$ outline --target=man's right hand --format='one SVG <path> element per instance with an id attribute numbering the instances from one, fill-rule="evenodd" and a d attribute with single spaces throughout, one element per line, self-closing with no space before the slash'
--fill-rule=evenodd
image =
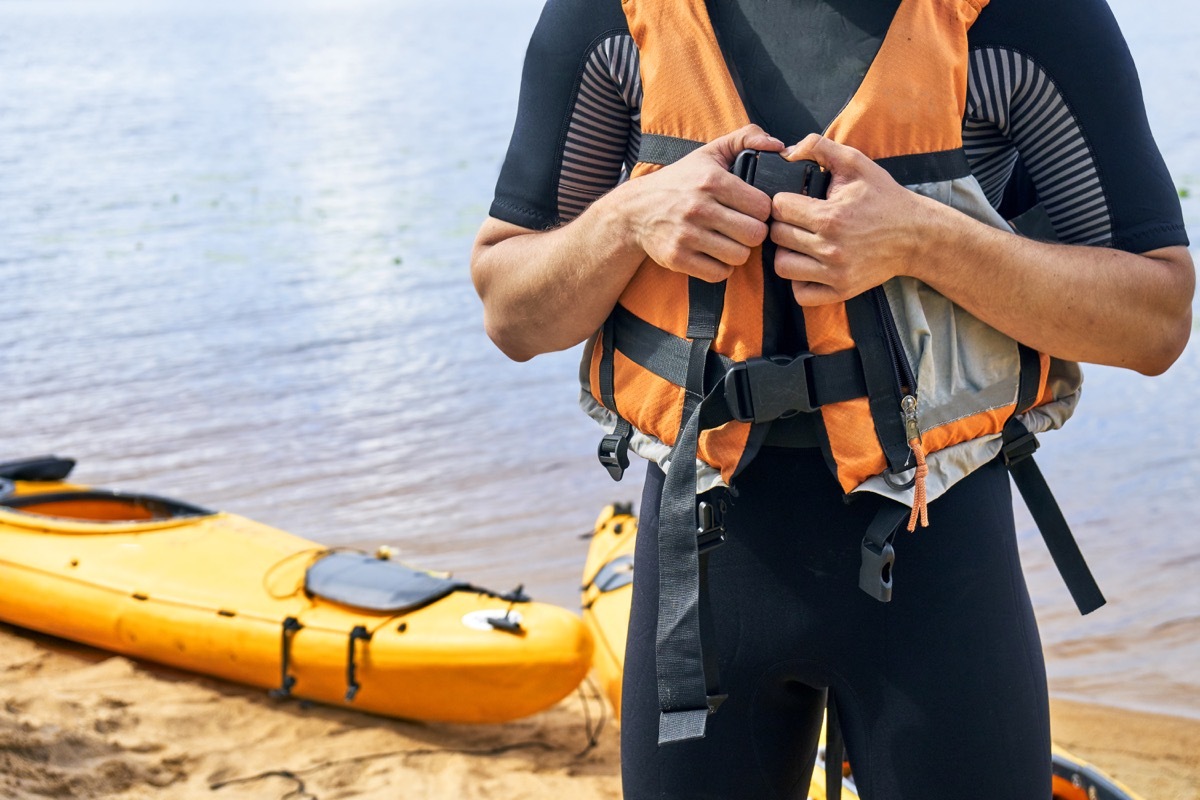
<path id="1" fill-rule="evenodd" d="M 726 280 L 734 268 L 745 263 L 754 247 L 764 243 L 772 204 L 767 195 L 728 172 L 736 156 L 744 149 L 780 151 L 784 143 L 766 134 L 759 126 L 749 125 L 715 140 L 674 163 L 619 187 L 629 234 L 638 248 L 661 266 L 710 282 Z"/>

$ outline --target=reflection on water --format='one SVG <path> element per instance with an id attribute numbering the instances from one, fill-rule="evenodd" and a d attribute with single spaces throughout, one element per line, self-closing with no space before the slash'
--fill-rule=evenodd
<path id="1" fill-rule="evenodd" d="M 487 342 L 466 270 L 471 238 L 486 209 L 510 129 L 524 44 L 540 7 L 539 0 L 449 0 L 440 4 L 370 0 L 252 5 L 11 2 L 0 5 L 0 270 L 7 292 L 0 310 L 0 391 L 5 457 L 52 451 L 80 458 L 80 479 L 144 489 L 238 512 L 329 543 L 397 543 L 406 557 L 502 587 L 524 581 L 536 597 L 574 606 L 585 543 L 579 539 L 605 501 L 636 499 L 640 474 L 613 485 L 594 461 L 595 432 L 575 407 L 575 352 L 511 365 Z M 1171 374 L 1154 382 L 1112 370 L 1090 370 L 1084 411 L 1041 458 L 1112 603 L 1092 618 L 1079 620 L 1028 523 L 1023 544 L 1057 689 L 1096 699 L 1200 714 L 1193 664 L 1200 663 L 1200 595 L 1192 578 L 1200 549 L 1188 536 L 1197 507 L 1196 431 L 1188 405 L 1200 384 L 1200 357 L 1193 346 Z M 1154 124 L 1178 181 L 1200 180 L 1197 109 L 1176 101 L 1196 80 L 1189 58 L 1200 36 L 1161 0 L 1134 19 L 1132 0 L 1115 3 L 1140 64 Z M 1193 231 L 1199 230 L 1195 200 L 1184 205 Z"/>

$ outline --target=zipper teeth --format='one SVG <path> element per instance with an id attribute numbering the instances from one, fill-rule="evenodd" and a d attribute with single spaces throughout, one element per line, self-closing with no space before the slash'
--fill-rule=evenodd
<path id="1" fill-rule="evenodd" d="M 871 290 L 873 294 L 885 333 L 892 360 L 896 378 L 902 391 L 906 391 L 910 394 L 915 394 L 917 385 L 915 377 L 904 350 L 896 324 L 887 301 L 886 295 L 882 286 L 877 286 Z"/>

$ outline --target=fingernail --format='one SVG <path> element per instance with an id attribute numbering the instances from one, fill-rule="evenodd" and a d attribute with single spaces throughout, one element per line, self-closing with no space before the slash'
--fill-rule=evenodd
<path id="1" fill-rule="evenodd" d="M 772 143 L 780 145 L 782 147 L 784 144 L 784 142 L 774 137 L 769 136 L 768 139 Z"/>
<path id="2" fill-rule="evenodd" d="M 781 156 L 785 158 L 789 157 L 794 150 L 794 146 L 788 146 L 783 149 L 780 153 Z"/>

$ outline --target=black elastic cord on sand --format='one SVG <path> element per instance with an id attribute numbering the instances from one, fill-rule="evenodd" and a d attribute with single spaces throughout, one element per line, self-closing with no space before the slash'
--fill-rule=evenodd
<path id="1" fill-rule="evenodd" d="M 604 728 L 607 721 L 607 704 L 596 685 L 589 676 L 577 689 L 580 700 L 583 708 L 585 733 L 587 737 L 587 745 L 574 756 L 578 759 L 583 757 L 599 745 L 599 737 Z M 593 699 L 597 700 L 600 710 L 595 727 L 592 728 L 589 702 L 583 688 L 585 684 L 590 688 Z"/>
<path id="2" fill-rule="evenodd" d="M 502 745 L 487 749 L 469 750 L 449 748 L 423 748 L 408 750 L 389 751 L 321 762 L 301 770 L 269 770 L 255 775 L 231 779 L 210 784 L 210 790 L 216 791 L 228 785 L 253 782 L 271 777 L 283 777 L 296 782 L 298 787 L 281 796 L 280 800 L 320 800 L 317 796 L 307 791 L 304 780 L 299 776 L 317 772 L 335 766 L 397 756 L 403 757 L 444 754 L 448 753 L 477 756 L 493 756 L 520 749 L 533 749 L 554 750 L 552 746 L 543 742 L 523 742 L 507 745 Z"/>

